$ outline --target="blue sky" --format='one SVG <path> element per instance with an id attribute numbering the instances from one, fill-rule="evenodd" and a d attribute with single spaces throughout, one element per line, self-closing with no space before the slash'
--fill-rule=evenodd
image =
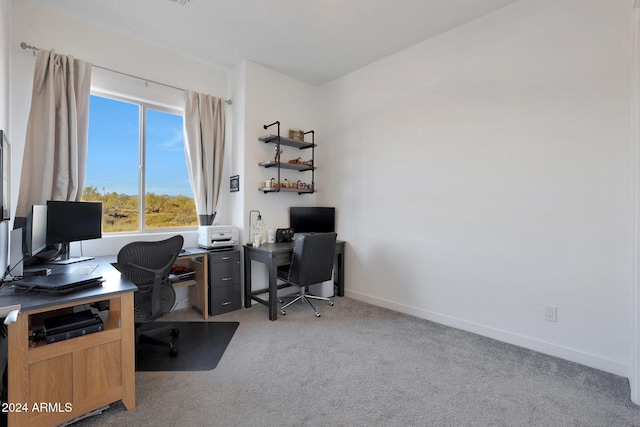
<path id="1" fill-rule="evenodd" d="M 92 95 L 90 107 L 89 138 L 89 150 L 87 162 L 87 173 L 85 185 L 96 187 L 99 192 L 113 192 L 132 195 L 137 194 L 138 182 L 138 157 L 139 109 L 138 105 Z M 183 125 L 181 116 L 147 108 L 146 141 L 146 191 L 157 194 L 182 195 L 193 197 L 184 156 Z"/>

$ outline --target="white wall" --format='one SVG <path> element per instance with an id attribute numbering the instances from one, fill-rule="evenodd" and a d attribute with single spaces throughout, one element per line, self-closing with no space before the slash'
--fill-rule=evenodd
<path id="1" fill-rule="evenodd" d="M 375 63 L 317 89 L 249 61 L 239 64 L 231 73 L 201 64 L 46 10 L 27 0 L 12 2 L 11 59 L 11 108 L 12 140 L 24 140 L 34 58 L 18 47 L 20 42 L 75 55 L 90 62 L 173 85 L 234 98 L 231 157 L 228 175 L 240 174 L 241 192 L 225 195 L 229 201 L 228 222 L 246 228 L 250 209 L 260 209 L 269 229 L 288 225 L 287 208 L 292 205 L 336 205 L 339 237 L 347 241 L 346 268 L 346 295 L 624 375 L 630 373 L 633 277 L 634 154 L 630 118 L 631 0 L 524 0 Z M 317 195 L 259 194 L 258 183 L 274 174 L 256 165 L 272 157 L 274 147 L 257 142 L 264 124 L 280 119 L 283 135 L 290 128 L 317 130 Z M 558 306 L 558 323 L 543 321 L 544 304 Z M 110 252 L 123 241 L 118 239 L 102 248 Z M 4 30 L 8 8 L 0 7 Z"/>
<path id="2" fill-rule="evenodd" d="M 275 228 L 289 227 L 288 208 L 293 205 L 314 206 L 316 194 L 278 193 L 263 193 L 258 191 L 261 182 L 277 176 L 276 170 L 258 167 L 258 163 L 274 159 L 275 145 L 262 143 L 257 138 L 269 133 L 276 134 L 278 129 L 275 125 L 267 130 L 263 129 L 263 125 L 279 121 L 281 135 L 288 136 L 288 129 L 316 130 L 318 137 L 315 142 L 323 141 L 322 132 L 318 132 L 319 119 L 318 108 L 318 89 L 256 63 L 248 61 L 245 64 L 246 90 L 244 126 L 245 148 L 244 153 L 245 175 L 241 185 L 245 186 L 245 223 L 248 227 L 248 211 L 254 209 L 259 210 L 268 228 Z M 312 158 L 309 150 L 302 151 L 290 148 L 283 148 L 282 162 L 300 156 L 305 160 Z M 311 173 L 281 170 L 281 179 L 311 181 Z M 319 188 L 327 189 L 323 184 Z"/>
<path id="3" fill-rule="evenodd" d="M 8 0 L 0 0 L 0 130 L 4 131 L 8 137 L 8 141 L 12 140 L 11 136 L 9 107 L 10 103 L 10 90 L 9 79 L 10 57 L 9 53 L 10 41 L 10 32 L 11 24 L 9 3 Z M 0 271 L 5 271 L 9 262 L 8 258 L 9 236 L 9 221 L 0 221 Z"/>
<path id="4" fill-rule="evenodd" d="M 316 143 L 320 144 L 325 140 L 318 126 L 321 120 L 318 108 L 320 104 L 318 88 L 305 84 L 259 64 L 249 61 L 245 61 L 233 71 L 237 82 L 236 87 L 244 96 L 240 97 L 244 103 L 242 128 L 243 140 L 237 144 L 244 147 L 241 162 L 244 166 L 244 173 L 239 177 L 243 195 L 243 212 L 239 212 L 242 218 L 243 242 L 248 242 L 249 210 L 259 210 L 267 229 L 275 229 L 289 226 L 288 210 L 289 206 L 314 206 L 316 194 L 278 193 L 263 193 L 258 191 L 261 182 L 276 176 L 276 170 L 261 168 L 258 163 L 274 159 L 274 144 L 266 144 L 259 141 L 259 137 L 269 133 L 277 134 L 276 125 L 266 130 L 262 126 L 279 120 L 281 135 L 288 136 L 288 129 L 316 130 Z M 264 266 L 254 262 L 252 278 L 253 289 L 261 289 L 267 286 Z M 311 181 L 311 173 L 281 170 L 281 179 Z M 282 162 L 300 156 L 305 160 L 312 157 L 310 152 L 284 148 Z M 325 184 L 319 184 L 319 191 L 327 191 Z M 320 179 L 316 172 L 316 182 Z M 256 216 L 251 217 L 255 223 Z"/>
<path id="5" fill-rule="evenodd" d="M 324 85 L 325 138 L 333 149 L 319 152 L 319 162 L 326 171 L 322 183 L 332 191 L 318 193 L 318 204 L 338 206 L 338 232 L 348 242 L 346 260 L 346 291 L 349 296 L 562 357 L 625 376 L 630 366 L 634 154 L 630 121 L 630 2 L 625 0 L 524 0 Z M 543 320 L 544 304 L 558 306 L 558 323 Z"/>
<path id="6" fill-rule="evenodd" d="M 228 195 L 230 221 L 228 222 L 241 230 L 244 224 L 245 200 L 245 196 L 247 189 L 244 183 L 246 166 L 244 162 L 245 144 L 245 130 L 246 84 L 245 61 L 235 67 L 230 74 L 231 97 L 233 98 L 233 102 L 231 110 L 232 117 L 231 126 L 231 149 L 226 151 L 230 154 L 229 173 L 229 177 L 237 175 L 240 177 L 239 191 L 232 193 Z"/>
<path id="7" fill-rule="evenodd" d="M 9 0 L 0 0 L 0 88 L 0 129 L 8 132 L 9 120 L 9 103 L 10 93 L 9 89 L 10 45 L 10 30 L 11 26 Z"/>
<path id="8" fill-rule="evenodd" d="M 12 11 L 11 52 L 12 65 L 11 72 L 12 100 L 11 105 L 12 140 L 14 144 L 14 154 L 13 195 L 17 198 L 25 134 L 30 104 L 33 73 L 35 59 L 31 52 L 23 50 L 19 46 L 21 42 L 41 48 L 72 55 L 96 65 L 180 88 L 195 90 L 225 98 L 229 97 L 229 79 L 227 70 L 211 66 L 134 40 L 45 8 L 29 0 L 11 1 Z M 106 237 L 97 241 L 83 242 L 84 255 L 115 254 L 124 244 L 141 236 L 126 235 L 117 237 Z M 160 88 L 152 83 L 146 86 L 144 81 L 113 75 L 115 79 L 126 80 L 137 89 L 139 98 L 155 99 Z M 184 233 L 186 246 L 195 246 L 197 241 L 196 232 Z M 96 71 L 96 82 L 104 80 L 105 72 Z M 146 237 L 151 240 L 163 238 L 164 234 L 153 234 Z M 220 212 L 218 219 L 228 219 L 227 212 Z M 72 253 L 79 251 L 79 244 L 72 243 Z"/>

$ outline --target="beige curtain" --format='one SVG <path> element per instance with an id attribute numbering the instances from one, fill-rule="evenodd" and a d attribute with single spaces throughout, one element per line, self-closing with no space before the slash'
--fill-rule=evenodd
<path id="1" fill-rule="evenodd" d="M 16 211 L 16 217 L 26 217 L 32 204 L 42 204 L 49 200 L 80 200 L 84 187 L 88 137 L 88 128 L 91 64 L 71 57 L 40 49 L 37 54 L 34 76 L 31 107 L 28 121 L 19 193 Z"/>
<path id="2" fill-rule="evenodd" d="M 211 225 L 215 217 L 222 177 L 223 157 L 225 145 L 225 133 L 226 105 L 223 99 L 187 90 L 185 96 L 184 126 L 186 159 L 196 203 L 196 209 L 199 219 L 200 225 Z"/>

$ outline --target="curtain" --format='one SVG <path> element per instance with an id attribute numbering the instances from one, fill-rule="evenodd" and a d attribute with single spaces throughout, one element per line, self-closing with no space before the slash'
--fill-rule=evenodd
<path id="1" fill-rule="evenodd" d="M 68 56 L 57 54 L 53 51 L 39 49 L 37 54 L 33 84 L 31 107 L 28 120 L 18 200 L 16 210 L 16 217 L 26 217 L 32 204 L 42 204 L 49 200 L 80 200 L 84 187 L 88 139 L 88 128 L 91 64 Z"/>
<path id="2" fill-rule="evenodd" d="M 215 217 L 222 177 L 223 157 L 225 145 L 225 123 L 226 117 L 225 103 L 223 99 L 187 90 L 185 96 L 184 126 L 186 159 L 196 203 L 196 209 L 200 225 L 211 225 Z"/>

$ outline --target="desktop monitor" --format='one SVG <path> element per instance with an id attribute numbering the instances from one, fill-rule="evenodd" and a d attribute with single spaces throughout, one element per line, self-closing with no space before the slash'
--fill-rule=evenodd
<path id="1" fill-rule="evenodd" d="M 294 231 L 296 233 L 319 232 L 335 232 L 335 207 L 290 207 L 289 213 L 290 221 L 290 226 Z"/>
<path id="2" fill-rule="evenodd" d="M 47 206 L 43 205 L 33 205 L 29 211 L 27 217 L 16 217 L 14 221 L 14 229 L 11 234 L 11 246 L 10 257 L 14 260 L 10 263 L 11 273 L 12 276 L 25 276 L 38 274 L 39 268 L 34 266 L 51 257 L 56 252 L 47 251 L 46 235 L 47 225 Z"/>
<path id="3" fill-rule="evenodd" d="M 43 205 L 33 205 L 28 215 L 26 223 L 25 237 L 26 255 L 34 257 L 47 248 L 47 206 Z"/>
<path id="4" fill-rule="evenodd" d="M 102 238 L 101 228 L 102 224 L 102 204 L 98 202 L 53 201 L 52 201 L 47 201 L 47 227 L 46 240 L 47 244 L 63 244 L 62 259 L 69 259 L 69 242 Z"/>

